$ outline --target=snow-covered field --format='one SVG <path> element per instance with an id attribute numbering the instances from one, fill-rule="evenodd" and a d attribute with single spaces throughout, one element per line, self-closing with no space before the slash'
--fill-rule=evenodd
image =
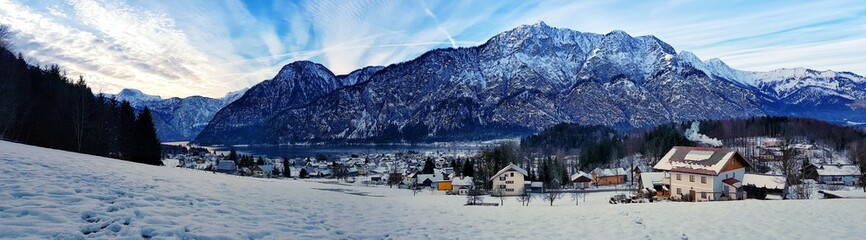
<path id="1" fill-rule="evenodd" d="M 606 200 L 612 193 L 591 194 L 579 207 L 567 196 L 552 207 L 537 199 L 528 207 L 522 207 L 515 199 L 507 199 L 503 207 L 463 207 L 466 198 L 425 191 L 414 197 L 410 191 L 376 187 L 350 186 L 327 182 L 246 178 L 178 168 L 147 166 L 115 160 L 4 142 L 0 143 L 0 238 L 130 238 L 155 237 L 205 239 L 267 238 L 272 239 L 380 239 L 385 238 L 398 239 L 439 238 L 486 239 L 518 238 L 529 239 L 678 239 L 684 236 L 695 239 L 862 239 L 866 234 L 866 200 L 747 201 L 703 203 L 657 203 L 610 205 Z M 499 202 L 497 198 L 487 197 L 485 202 Z"/>

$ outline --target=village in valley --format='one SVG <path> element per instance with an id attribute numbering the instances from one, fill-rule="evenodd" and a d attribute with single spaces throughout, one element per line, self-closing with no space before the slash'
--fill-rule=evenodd
<path id="1" fill-rule="evenodd" d="M 308 181 L 368 187 L 404 189 L 413 193 L 466 196 L 465 205 L 493 206 L 505 203 L 505 199 L 514 199 L 526 206 L 535 199 L 552 205 L 567 195 L 578 199 L 594 193 L 606 193 L 604 200 L 611 204 L 646 203 L 665 201 L 700 202 L 725 201 L 754 199 L 765 200 L 839 198 L 866 198 L 866 192 L 862 191 L 860 167 L 849 160 L 845 153 L 803 141 L 795 143 L 789 139 L 765 137 L 748 139 L 749 143 L 733 147 L 695 146 L 673 146 L 657 160 L 640 154 L 630 155 L 591 169 L 581 169 L 577 155 L 565 155 L 538 157 L 522 156 L 520 160 L 494 169 L 495 163 L 483 160 L 487 147 L 476 152 L 414 151 L 336 155 L 319 155 L 300 158 L 279 158 L 238 154 L 234 149 L 217 153 L 204 148 L 184 146 L 164 146 L 166 166 L 195 169 L 214 173 L 258 178 L 281 179 L 288 181 Z M 548 165 L 558 161 L 558 166 Z"/>

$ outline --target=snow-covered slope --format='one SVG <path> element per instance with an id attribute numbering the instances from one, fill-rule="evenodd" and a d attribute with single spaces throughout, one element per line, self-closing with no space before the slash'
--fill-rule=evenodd
<path id="1" fill-rule="evenodd" d="M 197 96 L 192 96 L 184 98 L 173 97 L 173 98 L 164 99 L 159 96 L 146 94 L 136 89 L 124 89 L 119 93 L 115 95 L 106 95 L 109 97 L 114 96 L 117 100 L 121 101 L 125 100 L 130 102 L 132 106 L 138 110 L 148 107 L 152 110 L 154 118 L 154 123 L 159 137 L 161 141 L 192 140 L 201 132 L 218 111 L 225 106 L 241 97 L 247 89 L 246 88 L 236 91 L 227 93 L 224 97 L 215 99 L 207 97 Z"/>
<path id="2" fill-rule="evenodd" d="M 186 169 L 151 166 L 0 141 L 0 214 L 0 238 L 75 239 L 86 237 L 136 239 L 149 237 L 191 239 L 444 239 L 468 238 L 473 239 L 679 239 L 685 237 L 695 239 L 856 239 L 865 234 L 866 200 L 739 201 L 702 203 L 658 203 L 611 205 L 606 201 L 612 193 L 592 193 L 578 206 L 567 197 L 550 206 L 537 199 L 524 208 L 515 199 L 507 198 L 503 207 L 464 207 L 465 198 L 424 191 L 415 196 L 407 190 L 276 179 L 254 179 Z M 484 201 L 499 203 L 498 199 L 487 197 Z"/>

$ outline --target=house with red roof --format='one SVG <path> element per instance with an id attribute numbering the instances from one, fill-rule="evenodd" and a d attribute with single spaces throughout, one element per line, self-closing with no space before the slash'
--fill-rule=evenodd
<path id="1" fill-rule="evenodd" d="M 672 198 L 678 198 L 691 201 L 710 201 L 732 199 L 745 199 L 745 194 L 742 184 L 746 169 L 753 166 L 734 149 L 724 148 L 686 147 L 677 146 L 673 148 L 652 168 L 656 171 L 666 172 L 665 183 L 669 184 Z"/>

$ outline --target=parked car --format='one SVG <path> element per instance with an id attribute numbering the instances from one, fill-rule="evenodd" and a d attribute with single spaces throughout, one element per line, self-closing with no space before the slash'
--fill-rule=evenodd
<path id="1" fill-rule="evenodd" d="M 613 196 L 612 196 L 609 201 L 609 203 L 614 204 L 628 203 L 632 203 L 634 200 L 635 198 L 636 197 L 630 194 L 618 194 Z"/>

